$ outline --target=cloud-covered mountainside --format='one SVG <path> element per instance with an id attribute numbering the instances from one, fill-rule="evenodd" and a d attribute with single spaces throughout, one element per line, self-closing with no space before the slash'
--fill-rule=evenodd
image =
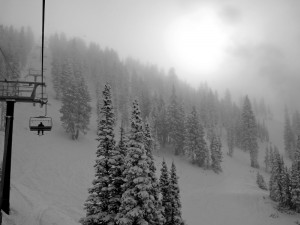
<path id="1" fill-rule="evenodd" d="M 91 185 L 94 174 L 93 168 L 97 143 L 95 139 L 96 135 L 96 117 L 94 108 L 90 129 L 86 136 L 81 136 L 78 141 L 72 141 L 61 126 L 58 111 L 61 103 L 53 99 L 54 95 L 50 84 L 48 89 L 49 99 L 48 113 L 53 119 L 53 131 L 39 137 L 35 132 L 30 132 L 28 126 L 28 120 L 30 116 L 43 114 L 43 110 L 30 104 L 16 104 L 13 144 L 11 198 L 11 216 L 4 216 L 4 225 L 22 224 L 27 225 L 48 225 L 52 224 L 63 225 L 70 225 L 79 224 L 78 220 L 84 215 L 83 206 L 88 194 L 87 190 Z M 204 170 L 190 163 L 185 159 L 172 155 L 165 150 L 155 154 L 155 163 L 159 169 L 164 156 L 170 168 L 173 159 L 176 164 L 181 194 L 183 217 L 187 224 L 192 225 L 204 224 L 209 225 L 241 225 L 269 224 L 280 225 L 293 225 L 299 215 L 288 215 L 277 212 L 274 208 L 275 204 L 268 198 L 268 192 L 258 188 L 255 182 L 256 178 L 256 169 L 251 168 L 248 154 L 240 151 L 236 151 L 233 158 L 226 156 L 227 148 L 223 146 L 224 161 L 222 165 L 223 173 L 217 174 L 209 170 Z M 281 138 L 281 132 L 270 134 L 274 140 Z M 281 124 L 274 122 L 270 126 L 278 128 Z M 3 136 L 1 136 L 1 146 L 3 146 Z M 266 179 L 268 175 L 261 171 Z M 265 153 L 261 150 L 260 155 Z M 46 79 L 50 79 L 49 74 Z"/>

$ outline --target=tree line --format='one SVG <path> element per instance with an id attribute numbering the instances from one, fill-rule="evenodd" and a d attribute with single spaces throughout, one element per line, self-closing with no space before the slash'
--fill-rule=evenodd
<path id="1" fill-rule="evenodd" d="M 90 113 L 90 95 L 95 96 L 97 100 L 95 107 L 98 114 L 100 108 L 99 97 L 104 83 L 109 82 L 112 87 L 112 97 L 115 103 L 114 112 L 118 121 L 122 121 L 125 127 L 129 125 L 129 103 L 137 98 L 140 104 L 142 119 L 148 118 L 155 143 L 160 146 L 171 145 L 175 155 L 183 155 L 189 158 L 191 162 L 205 168 L 213 168 L 216 172 L 221 171 L 220 163 L 222 159 L 221 150 L 221 135 L 227 135 L 229 153 L 232 157 L 234 148 L 240 148 L 251 152 L 248 148 L 258 148 L 256 141 L 267 142 L 269 139 L 268 130 L 264 122 L 260 123 L 255 117 L 255 113 L 251 107 L 252 124 L 252 131 L 247 131 L 245 121 L 248 115 L 243 115 L 243 104 L 237 104 L 232 100 L 230 92 L 226 92 L 223 98 L 219 98 L 218 93 L 210 88 L 204 82 L 196 90 L 177 78 L 176 72 L 172 67 L 167 74 L 153 65 L 145 65 L 135 60 L 128 58 L 121 60 L 116 52 L 110 48 L 101 49 L 99 45 L 92 43 L 88 46 L 79 38 L 67 39 L 65 35 L 56 34 L 50 37 L 50 48 L 52 55 L 52 69 L 53 83 L 57 99 L 63 99 L 63 105 L 65 109 L 61 109 L 63 123 L 66 131 L 71 133 L 75 140 L 78 136 L 78 131 L 87 130 Z M 72 92 L 78 87 L 64 88 L 75 82 L 71 82 L 66 78 L 72 73 L 77 76 L 83 85 L 76 86 L 85 87 L 78 96 L 87 96 L 81 102 L 74 92 L 66 95 L 66 89 Z M 83 116 L 79 121 L 86 119 L 82 126 L 73 125 L 72 121 L 77 116 L 69 116 L 83 105 L 87 113 L 76 113 Z M 259 118 L 267 118 L 268 112 L 266 104 L 262 101 L 259 105 L 255 107 Z M 257 164 L 253 159 L 252 166 L 257 168 Z M 258 153 L 251 153 L 254 159 Z M 249 138 L 254 139 L 248 143 Z M 69 109 L 72 105 L 74 109 Z"/>

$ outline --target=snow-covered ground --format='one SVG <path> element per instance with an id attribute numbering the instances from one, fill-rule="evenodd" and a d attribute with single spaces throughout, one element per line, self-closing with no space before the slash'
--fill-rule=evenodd
<path id="1" fill-rule="evenodd" d="M 87 190 L 90 186 L 94 173 L 93 168 L 97 143 L 95 139 L 95 115 L 92 119 L 91 129 L 86 136 L 81 136 L 78 141 L 72 141 L 60 125 L 58 111 L 61 105 L 57 101 L 50 99 L 51 104 L 48 108 L 48 112 L 53 118 L 53 131 L 41 136 L 28 130 L 28 120 L 30 116 L 42 114 L 43 110 L 38 106 L 34 107 L 30 104 L 16 104 L 13 144 L 11 197 L 11 216 L 4 216 L 4 224 L 43 225 L 53 224 L 62 225 L 70 225 L 77 224 L 80 217 L 84 216 L 83 205 L 87 197 Z M 224 147 L 223 173 L 217 174 L 211 171 L 205 171 L 191 164 L 184 159 L 174 156 L 167 152 L 161 152 L 155 158 L 159 172 L 163 156 L 170 167 L 172 159 L 176 162 L 181 192 L 183 219 L 190 225 L 196 225 L 200 224 L 209 225 L 257 225 L 272 224 L 285 225 L 292 224 L 299 219 L 299 215 L 287 215 L 275 212 L 274 205 L 269 199 L 267 192 L 259 189 L 256 185 L 256 170 L 250 168 L 249 155 L 236 149 L 233 159 L 224 154 L 228 150 Z M 271 214 L 278 215 L 278 218 L 269 217 Z M 3 146 L 3 139 L 0 145 Z"/>
<path id="2" fill-rule="evenodd" d="M 48 108 L 48 113 L 53 119 L 53 131 L 41 136 L 29 131 L 28 124 L 29 117 L 43 114 L 43 110 L 38 106 L 34 107 L 30 104 L 16 104 L 15 113 L 12 159 L 11 204 L 11 216 L 4 215 L 4 224 L 31 225 L 75 225 L 84 214 L 83 205 L 87 197 L 87 190 L 91 185 L 94 174 L 93 168 L 97 143 L 95 139 L 96 135 L 96 118 L 94 113 L 91 122 L 91 129 L 86 136 L 80 136 L 79 141 L 72 141 L 62 128 L 60 124 L 59 113 L 60 103 L 53 99 L 53 91 L 48 88 L 50 104 Z M 232 159 L 226 155 L 227 150 L 224 146 L 223 173 L 217 174 L 211 171 L 205 171 L 181 158 L 172 155 L 166 151 L 159 152 L 155 158 L 159 176 L 162 157 L 166 158 L 169 168 L 173 159 L 176 164 L 181 194 L 183 217 L 188 225 L 283 225 L 291 225 L 300 219 L 300 215 L 289 215 L 278 213 L 274 208 L 274 203 L 268 199 L 268 192 L 259 189 L 256 185 L 256 170 L 250 167 L 249 155 L 236 149 Z M 281 148 L 283 143 L 275 141 L 282 139 L 281 134 L 282 124 L 275 122 L 270 127 L 272 139 Z M 261 157 L 261 166 L 264 153 L 264 148 L 262 148 Z M 1 134 L 1 149 L 3 145 L 3 134 Z M 261 173 L 268 179 L 267 173 L 266 175 L 261 168 Z"/>

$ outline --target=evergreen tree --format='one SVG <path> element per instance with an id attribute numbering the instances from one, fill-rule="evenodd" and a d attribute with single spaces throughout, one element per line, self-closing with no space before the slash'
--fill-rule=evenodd
<path id="1" fill-rule="evenodd" d="M 157 135 L 159 139 L 162 146 L 165 146 L 166 142 L 167 142 L 168 132 L 167 117 L 167 113 L 165 103 L 162 97 L 161 95 L 158 101 L 158 108 L 157 125 Z"/>
<path id="2" fill-rule="evenodd" d="M 290 180 L 288 171 L 287 170 L 284 165 L 283 156 L 282 158 L 277 150 L 275 152 L 274 150 L 274 155 L 273 159 L 271 175 L 269 186 L 270 192 L 270 198 L 275 201 L 279 202 L 279 206 L 281 207 L 285 207 L 290 204 L 291 198 L 289 187 Z"/>
<path id="3" fill-rule="evenodd" d="M 291 174 L 291 181 L 290 179 L 291 185 L 291 197 L 292 207 L 298 212 L 300 212 L 300 137 L 298 137 L 294 160 L 292 165 Z"/>
<path id="4" fill-rule="evenodd" d="M 124 190 L 121 201 L 121 205 L 116 220 L 117 223 L 121 225 L 138 224 L 163 224 L 163 217 L 159 210 L 156 209 L 157 203 L 154 195 L 154 188 L 158 188 L 150 176 L 149 161 L 145 148 L 145 139 L 141 114 L 137 100 L 134 100 L 131 119 L 131 127 L 127 151 L 128 151 L 125 161 L 126 168 L 125 169 L 124 174 L 126 182 L 123 186 Z"/>
<path id="5" fill-rule="evenodd" d="M 172 164 L 170 174 L 170 187 L 169 191 L 171 196 L 171 209 L 170 220 L 170 224 L 175 225 L 182 225 L 183 223 L 183 221 L 181 217 L 181 207 L 180 196 L 180 192 L 178 184 L 178 178 L 176 172 L 176 168 L 174 162 L 172 162 Z"/>
<path id="6" fill-rule="evenodd" d="M 258 137 L 261 142 L 268 142 L 269 140 L 269 133 L 264 121 L 263 122 L 262 124 L 258 122 L 257 123 L 257 133 Z"/>
<path id="7" fill-rule="evenodd" d="M 215 135 L 217 134 L 213 133 L 212 136 L 210 146 L 211 153 L 212 165 L 211 165 L 213 170 L 217 173 L 222 172 L 221 164 L 222 160 L 221 142 L 220 138 Z"/>
<path id="8" fill-rule="evenodd" d="M 293 114 L 292 121 L 293 132 L 297 138 L 298 135 L 299 137 L 300 135 L 300 114 L 298 110 L 296 110 Z"/>
<path id="9" fill-rule="evenodd" d="M 150 126 L 148 122 L 149 121 L 146 121 L 144 129 L 144 135 L 145 141 L 144 139 L 145 149 L 149 171 L 149 176 L 151 180 L 151 184 L 152 186 L 150 192 L 152 193 L 150 193 L 154 198 L 155 210 L 156 208 L 158 218 L 157 219 L 156 223 L 158 224 L 162 222 L 162 210 L 163 212 L 161 200 L 159 198 L 159 193 L 160 195 L 159 188 L 159 184 L 156 175 L 156 168 L 154 163 L 153 154 L 152 154 L 154 147 L 154 142 L 151 135 Z"/>
<path id="10" fill-rule="evenodd" d="M 250 101 L 249 100 L 248 96 L 247 95 L 244 101 L 242 117 L 242 126 L 243 130 L 242 137 L 242 148 L 245 150 L 250 152 L 251 166 L 251 167 L 258 168 L 259 166 L 257 159 L 258 155 L 257 133 L 256 123 L 254 114 L 252 110 Z"/>
<path id="11" fill-rule="evenodd" d="M 64 88 L 62 99 L 62 105 L 60 111 L 62 115 L 61 118 L 62 124 L 65 129 L 67 133 L 70 133 L 73 140 L 78 139 L 79 131 L 86 135 L 86 131 L 88 128 L 89 121 L 91 114 L 91 107 L 88 103 L 91 101 L 88 90 L 83 77 L 75 77 L 73 68 L 70 62 L 66 61 L 63 70 L 63 76 L 65 80 L 64 83 L 66 84 Z"/>
<path id="12" fill-rule="evenodd" d="M 229 150 L 228 154 L 231 158 L 233 155 L 233 153 L 235 144 L 234 129 L 234 128 L 231 124 L 230 126 L 227 130 L 227 140 L 228 150 Z"/>
<path id="13" fill-rule="evenodd" d="M 167 121 L 168 131 L 169 135 L 173 142 L 175 140 L 176 136 L 177 121 L 176 122 L 178 111 L 178 102 L 175 87 L 173 86 L 169 104 L 167 110 Z"/>
<path id="14" fill-rule="evenodd" d="M 263 177 L 259 172 L 257 172 L 256 183 L 258 184 L 259 188 L 264 189 L 262 190 L 267 190 L 268 189 Z"/>
<path id="15" fill-rule="evenodd" d="M 198 115 L 195 107 L 193 107 L 191 114 L 188 116 L 186 124 L 186 130 L 185 145 L 184 147 L 185 153 L 192 162 L 192 163 L 196 163 L 200 166 L 206 166 L 205 164 L 206 160 L 208 157 L 208 150 L 205 139 L 204 138 L 204 134 L 203 129 L 199 121 Z"/>
<path id="16" fill-rule="evenodd" d="M 144 125 L 144 138 L 145 138 L 144 142 L 145 150 L 150 171 L 150 176 L 156 183 L 156 179 L 157 180 L 155 175 L 156 169 L 154 163 L 153 155 L 154 143 L 151 133 L 150 126 L 147 120 Z"/>
<path id="17" fill-rule="evenodd" d="M 293 160 L 293 155 L 295 143 L 293 130 L 292 129 L 289 116 L 286 108 L 285 110 L 285 116 L 284 133 L 284 144 L 285 152 L 288 157 Z"/>
<path id="18" fill-rule="evenodd" d="M 51 70 L 52 79 L 53 87 L 54 90 L 56 95 L 55 96 L 56 99 L 61 100 L 65 86 L 67 80 L 65 79 L 64 74 L 65 61 L 67 60 L 67 56 L 66 49 L 68 44 L 66 38 L 64 34 L 60 35 L 56 34 L 50 37 L 50 42 L 49 44 L 52 55 Z"/>
<path id="19" fill-rule="evenodd" d="M 280 155 L 278 151 L 276 150 L 274 151 L 273 152 L 272 157 L 271 176 L 269 182 L 270 198 L 274 201 L 279 201 L 280 197 L 280 192 L 278 184 L 279 177 L 280 171 Z"/>
<path id="20" fill-rule="evenodd" d="M 235 146 L 238 148 L 243 149 L 242 145 L 243 139 L 243 127 L 242 116 L 242 112 L 238 112 L 237 114 L 237 118 L 234 125 L 234 130 L 235 142 Z"/>
<path id="21" fill-rule="evenodd" d="M 111 183 L 111 188 L 110 190 L 112 195 L 111 202 L 111 207 L 114 213 L 114 218 L 118 212 L 121 205 L 121 199 L 122 195 L 124 192 L 123 186 L 125 182 L 125 178 L 123 174 L 125 169 L 125 160 L 127 148 L 127 143 L 128 141 L 124 131 L 123 125 L 121 125 L 120 132 L 120 139 L 118 144 L 116 148 L 116 152 L 114 154 L 111 158 L 114 162 L 114 166 L 111 171 L 111 176 L 112 174 L 113 179 Z"/>
<path id="22" fill-rule="evenodd" d="M 115 116 L 113 111 L 113 107 L 111 99 L 111 91 L 109 85 L 105 85 L 105 88 L 103 92 L 103 105 L 101 109 L 101 119 L 98 125 L 98 136 L 97 140 L 99 143 L 96 154 L 97 156 L 95 167 L 96 172 L 95 177 L 96 177 L 93 181 L 93 187 L 89 189 L 89 196 L 85 204 L 86 216 L 79 221 L 84 225 L 105 224 L 113 224 L 117 212 L 120 204 L 120 198 L 122 193 L 118 193 L 119 187 L 114 186 L 121 180 L 115 175 L 120 174 L 120 157 L 123 157 L 119 150 L 116 149 L 115 144 L 114 126 L 115 122 Z"/>
<path id="23" fill-rule="evenodd" d="M 182 102 L 180 102 L 178 106 L 177 123 L 176 131 L 175 146 L 174 145 L 175 151 L 175 155 L 182 155 L 184 154 L 183 147 L 184 149 L 185 133 L 185 114 L 184 107 Z"/>
<path id="24" fill-rule="evenodd" d="M 75 80 L 73 76 L 73 71 L 71 66 L 70 63 L 66 63 L 64 66 L 63 74 L 68 85 L 65 86 L 62 98 L 62 105 L 60 111 L 62 115 L 61 117 L 62 125 L 66 131 L 66 132 L 71 134 L 73 140 L 74 140 L 76 135 L 75 120 L 74 121 L 75 104 L 73 104 L 77 101 L 76 97 Z"/>
<path id="25" fill-rule="evenodd" d="M 282 208 L 290 208 L 291 206 L 292 198 L 291 191 L 290 186 L 291 188 L 291 176 L 289 170 L 284 166 L 284 162 L 282 157 L 281 156 L 282 168 L 279 178 L 278 184 L 280 188 L 281 193 L 280 194 L 279 207 Z"/>
<path id="26" fill-rule="evenodd" d="M 148 120 L 149 125 L 150 129 L 150 131 L 152 139 L 153 151 L 159 151 L 160 147 L 160 145 L 158 135 L 157 126 L 156 121 L 157 123 L 157 113 L 156 109 L 151 111 L 149 121 L 147 117 L 146 120 Z"/>
<path id="27" fill-rule="evenodd" d="M 125 158 L 126 155 L 127 146 L 128 142 L 128 139 L 125 133 L 124 126 L 123 128 L 123 124 L 122 122 L 120 129 L 120 139 L 118 144 L 117 147 L 122 155 L 124 155 Z M 123 161 L 124 163 L 124 159 L 123 157 Z"/>
<path id="28" fill-rule="evenodd" d="M 172 94 L 170 98 L 170 103 L 168 107 L 167 117 L 168 131 L 170 137 L 175 149 L 175 155 L 178 155 L 183 153 L 184 139 L 184 122 L 185 118 L 183 106 L 182 104 L 178 102 L 176 94 L 175 88 L 173 85 Z"/>
<path id="29" fill-rule="evenodd" d="M 270 157 L 269 161 L 270 165 L 269 164 L 270 168 L 269 166 L 270 172 L 271 172 L 274 160 L 274 151 L 272 145 L 270 145 L 269 148 L 269 159 Z M 278 150 L 274 150 L 277 152 L 278 152 Z"/>
<path id="30" fill-rule="evenodd" d="M 266 146 L 265 155 L 264 161 L 265 165 L 265 171 L 268 172 L 270 171 L 271 162 L 270 161 L 270 151 L 268 146 Z"/>
<path id="31" fill-rule="evenodd" d="M 88 88 L 83 77 L 80 77 L 78 81 L 76 83 L 77 89 L 76 87 L 77 92 L 76 94 L 77 100 L 76 105 L 77 107 L 75 113 L 76 111 L 76 121 L 75 125 L 76 131 L 76 139 L 78 139 L 79 131 L 85 134 L 88 129 L 88 126 L 90 122 L 91 112 L 91 108 L 90 104 L 91 100 L 89 93 Z"/>
<path id="32" fill-rule="evenodd" d="M 160 181 L 159 186 L 160 186 L 160 190 L 162 197 L 162 205 L 164 209 L 164 213 L 165 221 L 164 225 L 172 225 L 172 220 L 171 222 L 172 216 L 172 198 L 170 190 L 170 181 L 169 174 L 168 170 L 167 165 L 164 159 L 163 159 L 161 171 Z"/>

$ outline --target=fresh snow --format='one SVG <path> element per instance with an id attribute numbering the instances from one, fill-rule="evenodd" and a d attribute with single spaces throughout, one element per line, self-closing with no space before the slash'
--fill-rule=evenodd
<path id="1" fill-rule="evenodd" d="M 17 103 L 15 109 L 14 131 L 12 157 L 11 208 L 11 216 L 4 215 L 4 225 L 48 225 L 52 224 L 61 225 L 72 225 L 79 224 L 78 220 L 85 215 L 83 205 L 88 196 L 88 190 L 94 177 L 94 168 L 97 145 L 96 136 L 96 117 L 94 108 L 91 120 L 90 130 L 86 136 L 79 136 L 79 140 L 73 142 L 69 135 L 65 133 L 61 126 L 59 113 L 60 103 L 52 99 L 53 93 L 50 88 L 49 96 L 50 104 L 48 108 L 48 113 L 53 119 L 53 132 L 45 132 L 45 136 L 39 136 L 34 132 L 29 132 L 28 121 L 30 116 L 37 116 L 44 113 L 38 106 L 34 107 L 30 104 Z M 158 152 L 154 158 L 159 176 L 162 159 L 164 157 L 170 170 L 172 160 L 174 160 L 179 178 L 182 208 L 182 216 L 188 225 L 293 225 L 300 219 L 299 215 L 290 215 L 279 213 L 274 209 L 275 205 L 268 197 L 268 192 L 258 188 L 256 184 L 256 176 L 257 170 L 250 167 L 249 154 L 235 149 L 232 159 L 227 154 L 227 148 L 223 147 L 224 161 L 221 165 L 224 172 L 217 174 L 210 170 L 204 170 L 182 158 L 177 157 L 166 151 Z M 268 182 L 269 176 L 263 170 L 264 147 L 260 147 L 259 162 L 261 166 L 260 172 Z M 282 140 L 282 132 L 274 133 L 273 127 L 280 128 L 281 124 L 275 123 L 270 130 L 272 140 Z M 3 133 L 1 133 L 1 150 L 3 150 Z M 277 147 L 282 147 L 280 142 Z"/>

